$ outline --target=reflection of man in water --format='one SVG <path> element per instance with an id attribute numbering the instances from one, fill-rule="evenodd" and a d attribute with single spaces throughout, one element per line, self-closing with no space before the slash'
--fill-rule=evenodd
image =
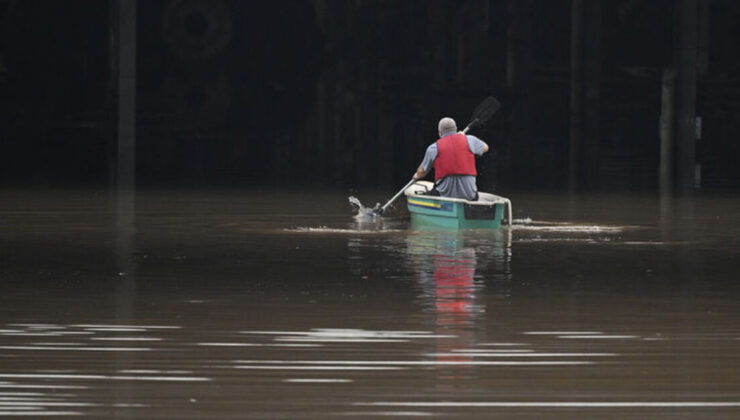
<path id="1" fill-rule="evenodd" d="M 435 302 L 438 326 L 445 327 L 464 327 L 471 323 L 477 309 L 474 303 L 476 287 L 474 279 L 476 260 L 476 254 L 474 248 L 466 248 L 449 254 L 434 254 L 434 261 Z"/>
<path id="2" fill-rule="evenodd" d="M 468 369 L 473 358 L 459 350 L 473 348 L 475 341 L 476 323 L 484 308 L 476 303 L 476 295 L 483 285 L 475 283 L 475 273 L 477 261 L 475 248 L 465 246 L 463 237 L 455 233 L 422 233 L 409 238 L 413 247 L 412 252 L 422 252 L 424 256 L 420 272 L 422 291 L 421 297 L 428 311 L 434 314 L 435 332 L 438 336 L 434 344 L 434 360 L 439 363 L 435 367 L 437 371 L 438 387 L 445 388 L 452 385 L 449 381 L 467 378 L 470 373 Z"/>
<path id="3" fill-rule="evenodd" d="M 455 122 L 452 118 L 446 117 L 440 120 L 438 126 L 438 132 L 440 139 L 427 148 L 423 161 L 413 176 L 415 180 L 422 179 L 429 171 L 434 162 L 435 176 L 435 190 L 443 197 L 463 198 L 469 200 L 477 200 L 477 195 L 475 155 L 481 155 L 489 150 L 488 145 L 477 137 L 457 132 L 457 127 Z"/>

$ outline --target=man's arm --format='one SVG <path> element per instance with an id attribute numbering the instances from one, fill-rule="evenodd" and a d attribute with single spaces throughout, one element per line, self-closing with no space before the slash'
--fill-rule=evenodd
<path id="1" fill-rule="evenodd" d="M 425 155 L 422 162 L 413 176 L 413 180 L 418 180 L 423 178 L 430 171 L 437 156 L 438 150 L 435 142 L 426 149 Z"/>
<path id="2" fill-rule="evenodd" d="M 480 156 L 489 151 L 489 147 L 487 143 L 473 135 L 467 135 L 469 148 L 473 154 Z"/>
<path id="3" fill-rule="evenodd" d="M 413 176 L 414 181 L 415 180 L 418 180 L 424 178 L 428 172 L 421 164 Z"/>

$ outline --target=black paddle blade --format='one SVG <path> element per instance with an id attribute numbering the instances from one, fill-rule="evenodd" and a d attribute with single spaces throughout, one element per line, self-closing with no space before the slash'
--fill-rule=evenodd
<path id="1" fill-rule="evenodd" d="M 477 126 L 485 124 L 491 117 L 495 113 L 500 109 L 501 105 L 499 101 L 495 98 L 493 96 L 489 96 L 480 103 L 475 109 L 473 113 L 471 118 L 471 122 L 470 126 Z"/>

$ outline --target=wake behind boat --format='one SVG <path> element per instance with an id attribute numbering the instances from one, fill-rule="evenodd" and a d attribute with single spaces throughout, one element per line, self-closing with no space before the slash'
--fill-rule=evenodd
<path id="1" fill-rule="evenodd" d="M 504 218 L 504 210 L 507 209 L 506 217 L 508 226 L 512 224 L 512 207 L 509 199 L 485 192 L 479 192 L 479 199 L 475 201 L 461 199 L 427 195 L 432 189 L 434 185 L 431 181 L 418 181 L 404 190 L 407 200 L 408 209 L 411 214 L 412 226 L 420 228 L 446 228 L 469 229 L 499 229 Z"/>

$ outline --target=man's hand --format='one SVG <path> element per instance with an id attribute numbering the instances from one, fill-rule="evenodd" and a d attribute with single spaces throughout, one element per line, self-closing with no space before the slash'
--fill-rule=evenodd
<path id="1" fill-rule="evenodd" d="M 419 167 L 412 177 L 413 180 L 418 180 L 423 178 L 427 173 L 428 172 L 424 170 L 423 166 L 420 165 Z"/>

